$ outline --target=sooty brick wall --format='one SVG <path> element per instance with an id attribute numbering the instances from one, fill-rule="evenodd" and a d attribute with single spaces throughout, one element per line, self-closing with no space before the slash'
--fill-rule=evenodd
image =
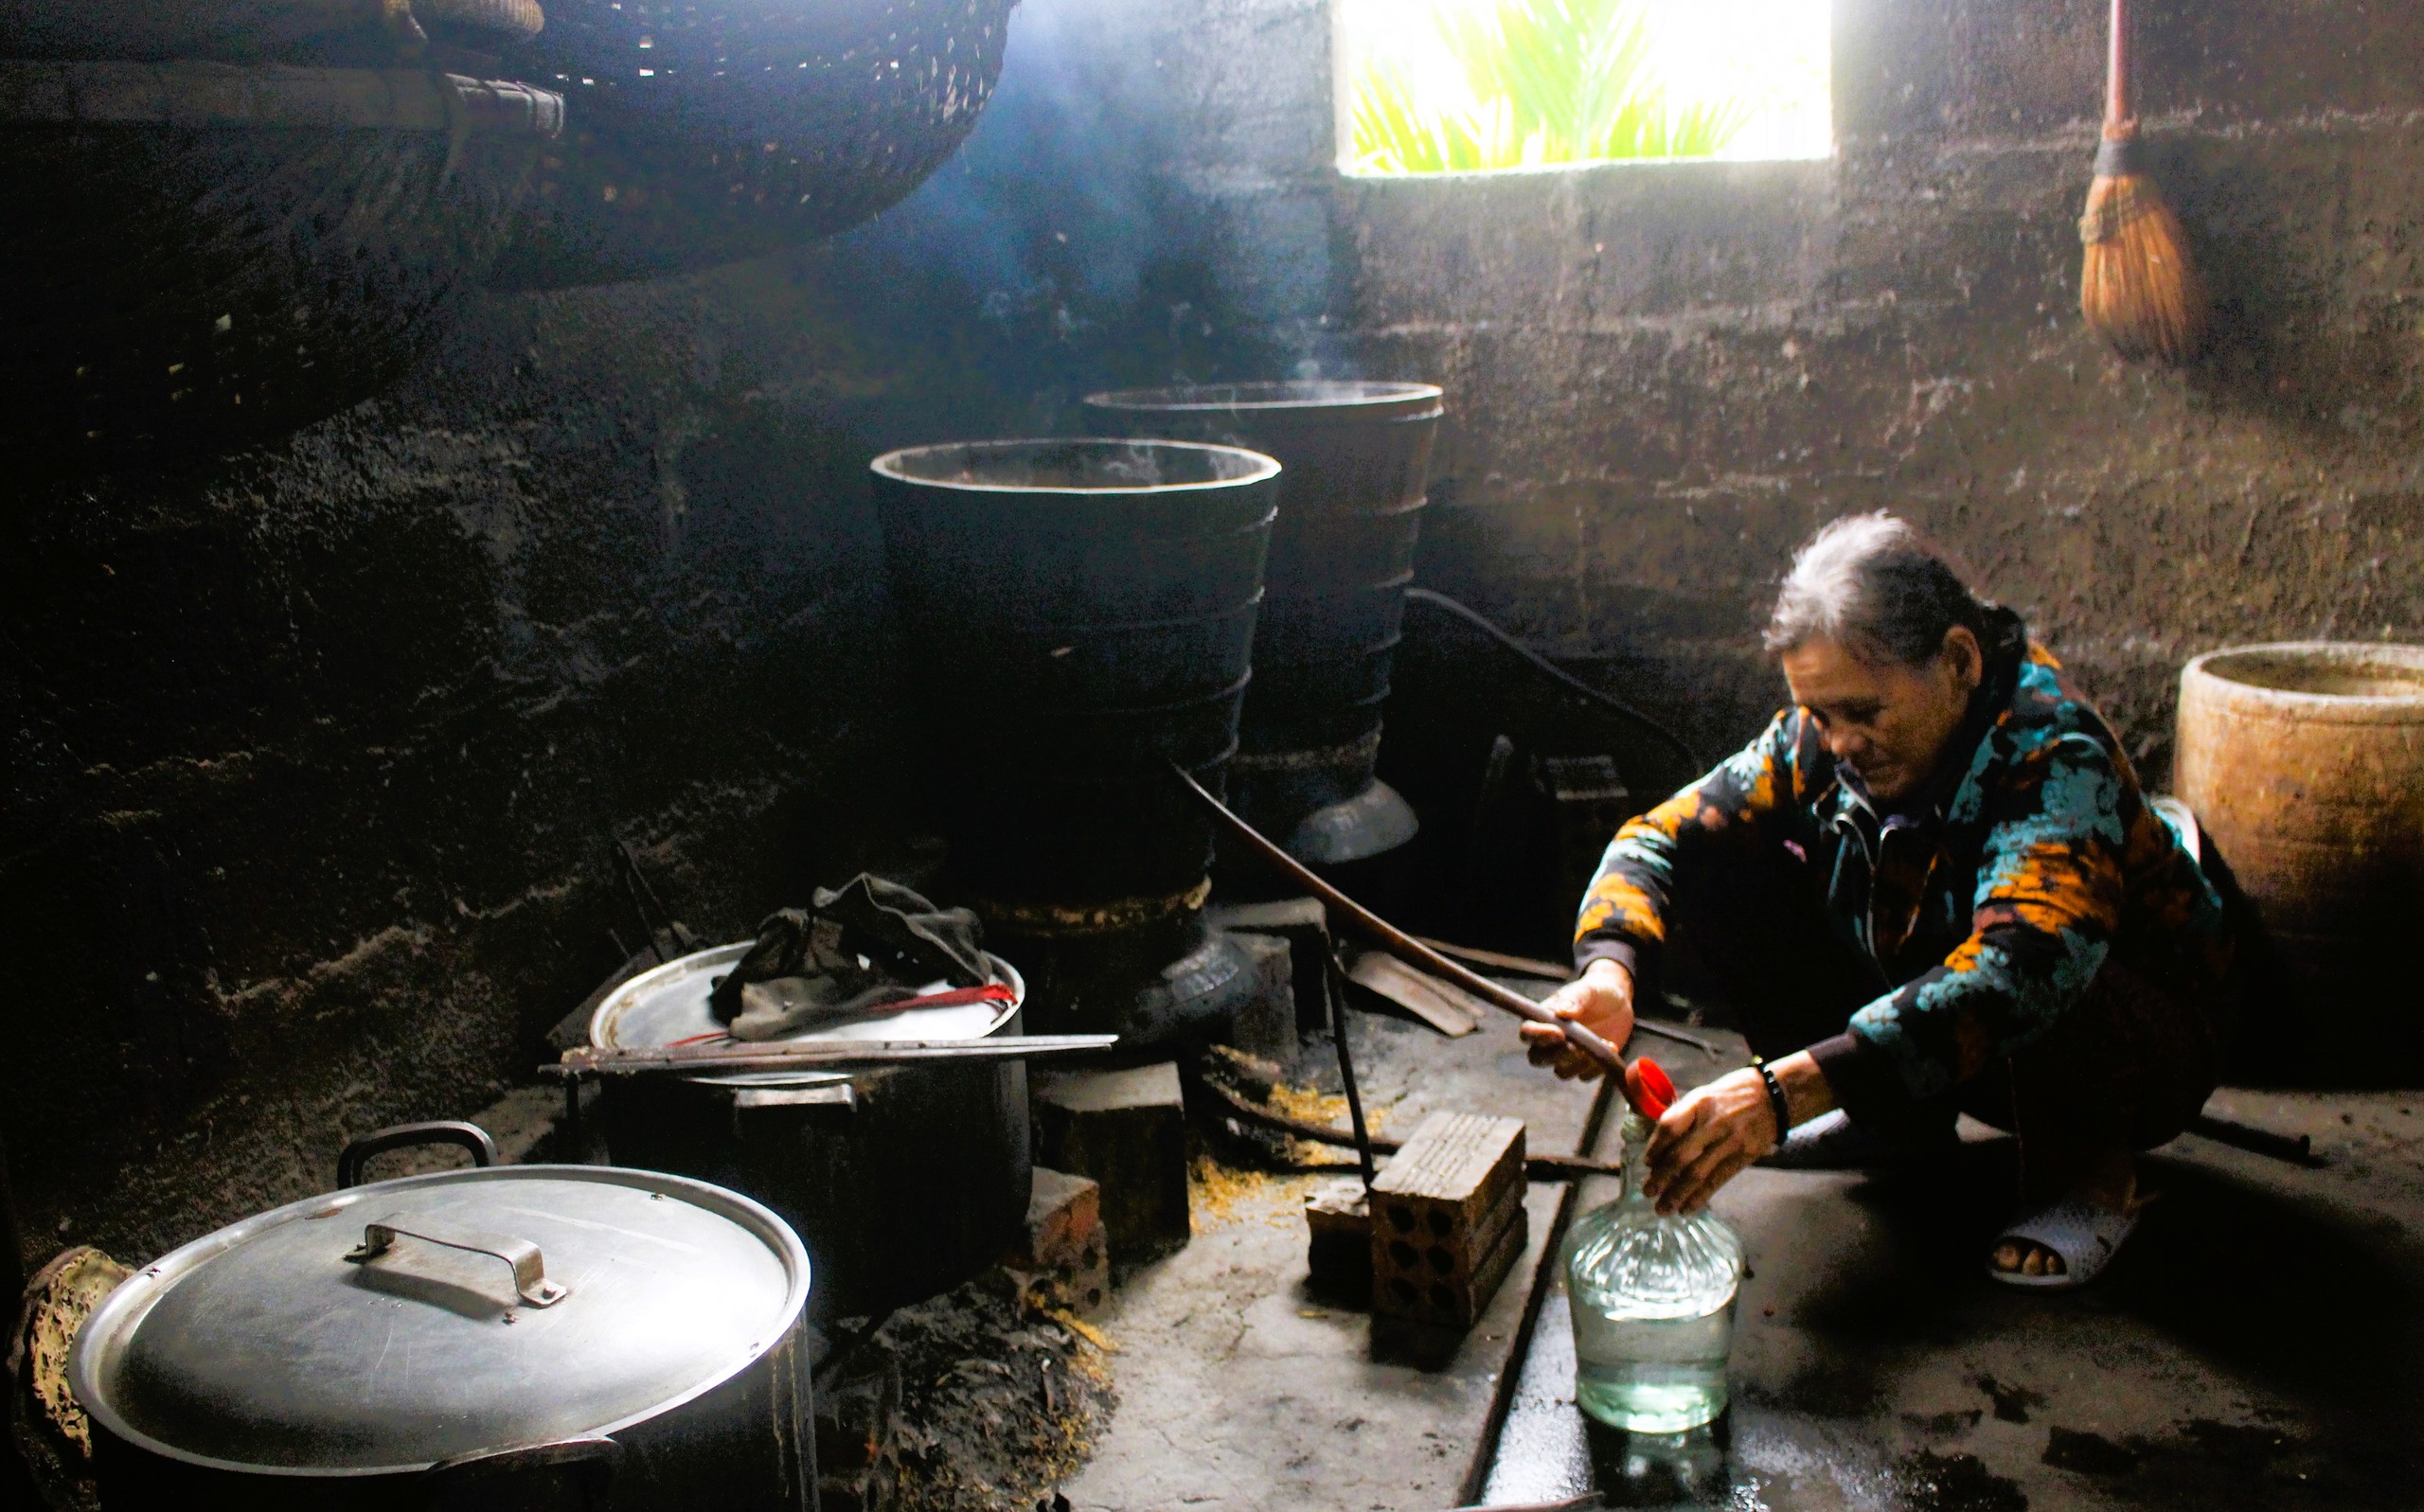
<path id="1" fill-rule="evenodd" d="M 535 1062 L 546 1029 L 642 935 L 610 869 L 613 843 L 633 844 L 675 908 L 704 928 L 738 929 L 770 899 L 867 851 L 888 792 L 878 540 L 854 475 L 864 462 L 833 383 L 847 358 L 800 352 L 768 331 L 817 324 L 788 279 L 743 277 L 499 303 L 477 313 L 432 366 L 399 391 L 269 452 L 171 477 L 110 479 L 18 501 L 6 516 L 0 616 L 12 780 L 0 847 L 0 909 L 12 967 L 0 1088 L 16 1185 L 39 1248 L 83 1240 L 143 1255 L 267 1203 L 324 1188 L 342 1138 L 391 1121 L 468 1113 Z"/>
<path id="2" fill-rule="evenodd" d="M 2076 214 L 2094 137 L 2104 7 L 2054 0 L 1970 4 L 1840 6 L 1836 25 L 1839 156 L 1828 164 L 1598 169 L 1453 185 L 1374 184 L 1343 190 L 1341 219 L 1360 251 L 1353 311 L 1367 365 L 1438 374 L 1459 400 L 1442 470 L 1453 502 L 1435 522 L 1429 575 L 1685 718 L 1707 746 L 1744 736 L 1777 700 L 1748 636 L 1790 546 L 1822 520 L 1854 508 L 1897 507 L 1934 531 L 2084 675 L 2158 781 L 2166 773 L 2172 688 L 2182 661 L 2219 644 L 2271 637 L 2423 635 L 2424 133 L 2424 16 L 2406 7 L 2144 7 L 2141 86 L 2158 179 L 2173 196 L 2217 294 L 2214 349 L 2184 374 L 2117 364 L 2078 321 Z"/>

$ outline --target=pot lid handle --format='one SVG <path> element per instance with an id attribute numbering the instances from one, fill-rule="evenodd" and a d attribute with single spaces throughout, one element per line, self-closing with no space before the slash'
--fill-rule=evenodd
<path id="1" fill-rule="evenodd" d="M 543 1256 L 536 1243 L 516 1237 L 475 1231 L 451 1229 L 395 1214 L 365 1222 L 363 1243 L 343 1257 L 349 1263 L 363 1264 L 387 1252 L 401 1236 L 454 1249 L 490 1255 L 507 1263 L 512 1270 L 516 1291 L 525 1302 L 537 1308 L 551 1306 L 567 1295 L 570 1289 L 544 1277 Z"/>
<path id="2" fill-rule="evenodd" d="M 477 1126 L 458 1119 L 412 1123 L 383 1128 L 348 1143 L 337 1158 L 337 1185 L 340 1190 L 360 1184 L 366 1163 L 377 1155 L 397 1149 L 435 1144 L 455 1145 L 470 1152 L 475 1166 L 486 1167 L 499 1164 L 501 1156 L 493 1138 Z"/>

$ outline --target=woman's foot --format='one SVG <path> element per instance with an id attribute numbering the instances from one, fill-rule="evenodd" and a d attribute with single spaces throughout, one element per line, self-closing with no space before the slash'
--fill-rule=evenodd
<path id="1" fill-rule="evenodd" d="M 2103 1158 L 2054 1205 L 2012 1226 L 1999 1240 L 1990 1255 L 1990 1270 L 2000 1277 L 2023 1278 L 2044 1285 L 2071 1275 L 2075 1258 L 2090 1267 L 2081 1283 L 2105 1264 L 2134 1227 L 2137 1212 L 2153 1200 L 2136 1189 L 2134 1157 L 2125 1148 Z M 2095 1246 L 2067 1258 L 2054 1237 L 2058 1231 L 2072 1242 L 2064 1247 Z M 2076 1214 L 2078 1221 L 2061 1222 L 2065 1214 Z M 2043 1228 L 2041 1236 L 2023 1231 Z"/>

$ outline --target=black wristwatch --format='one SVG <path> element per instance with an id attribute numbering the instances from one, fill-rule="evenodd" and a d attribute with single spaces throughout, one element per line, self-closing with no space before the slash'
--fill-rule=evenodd
<path id="1" fill-rule="evenodd" d="M 1777 1143 L 1781 1147 L 1791 1127 L 1788 1103 L 1783 1089 L 1771 1065 L 1762 1058 L 1755 1057 L 1752 1064 L 1758 1072 L 1763 1082 L 1775 1125 Z"/>

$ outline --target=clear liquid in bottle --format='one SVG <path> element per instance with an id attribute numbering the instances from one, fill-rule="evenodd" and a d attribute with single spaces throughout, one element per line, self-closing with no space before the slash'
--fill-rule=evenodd
<path id="1" fill-rule="evenodd" d="M 1576 1224 L 1567 1248 L 1568 1296 L 1577 1360 L 1577 1399 L 1585 1413 L 1611 1427 L 1640 1432 L 1676 1432 L 1710 1422 L 1723 1413 L 1729 1398 L 1727 1373 L 1735 1302 L 1745 1261 L 1740 1240 L 1728 1224 L 1709 1214 L 1661 1216 L 1640 1192 L 1649 1124 L 1634 1113 L 1624 1123 L 1625 1191 L 1620 1198 L 1583 1216 Z"/>

